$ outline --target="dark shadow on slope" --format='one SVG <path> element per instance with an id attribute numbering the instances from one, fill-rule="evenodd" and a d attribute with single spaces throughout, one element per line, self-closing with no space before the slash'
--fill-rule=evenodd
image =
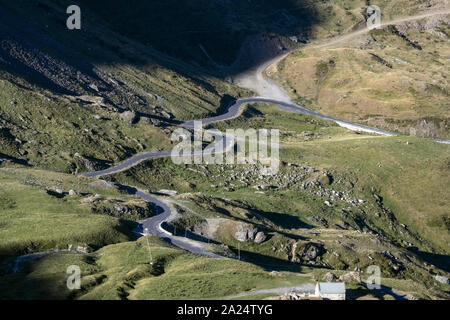
<path id="1" fill-rule="evenodd" d="M 383 296 L 388 295 L 392 296 L 395 300 L 408 300 L 408 299 L 405 295 L 399 294 L 395 292 L 389 287 L 383 286 L 382 285 L 380 289 L 375 289 L 371 290 L 362 285 L 361 285 L 356 289 L 346 289 L 346 299 L 349 300 L 355 300 L 359 298 L 364 297 L 368 295 L 372 295 L 375 298 L 381 300 L 385 300 Z"/>
<path id="2" fill-rule="evenodd" d="M 174 57 L 180 58 L 184 61 L 193 61 L 200 64 L 208 63 L 214 61 L 221 64 L 230 65 L 235 61 L 242 45 L 248 37 L 258 34 L 267 34 L 288 37 L 300 34 L 307 38 L 311 28 L 318 20 L 313 1 L 303 0 L 254 0 L 250 1 L 234 0 L 225 1 L 209 0 L 182 1 L 176 0 L 154 1 L 129 0 L 125 6 L 122 0 L 95 1 L 89 0 L 79 0 L 80 5 L 87 7 L 103 18 L 113 30 L 144 45 L 151 46 Z"/>
<path id="3" fill-rule="evenodd" d="M 276 212 L 268 212 L 257 210 L 256 213 L 261 216 L 284 229 L 297 229 L 302 228 L 307 229 L 311 229 L 314 227 L 297 218 L 299 217 L 288 214 Z"/>
<path id="4" fill-rule="evenodd" d="M 240 260 L 252 263 L 265 269 L 271 271 L 301 272 L 303 266 L 307 266 L 301 264 L 278 258 L 257 253 L 236 248 L 230 246 L 231 251 L 238 257 L 240 252 Z M 322 266 L 318 267 L 313 265 L 308 265 L 308 268 L 321 268 L 323 269 L 327 267 Z"/>
<path id="5" fill-rule="evenodd" d="M 250 219 L 245 219 L 241 217 L 233 215 L 227 210 L 218 206 L 214 206 L 214 211 L 218 213 L 222 214 L 233 219 L 234 220 L 242 222 L 246 224 L 250 224 L 254 227 L 258 228 L 260 231 L 264 231 L 267 233 L 271 232 L 275 232 L 286 237 L 296 240 L 307 240 L 306 238 L 297 234 L 283 231 L 273 228 L 273 226 L 269 226 L 264 223 L 264 221 L 257 221 Z M 257 211 L 251 209 L 252 212 L 258 212 L 258 214 L 262 216 L 265 215 L 269 217 L 273 214 L 278 215 L 284 217 L 288 216 L 293 218 L 297 218 L 288 215 L 288 214 Z M 313 226 L 306 224 L 299 220 L 298 228 L 304 228 L 309 229 L 313 228 Z M 276 223 L 270 219 L 265 217 L 268 220 L 275 224 L 275 225 L 279 225 L 278 222 Z M 295 227 L 293 226 L 289 226 L 286 228 L 288 230 Z"/>
<path id="6" fill-rule="evenodd" d="M 218 66 L 231 66 L 239 56 L 246 68 L 251 65 L 252 56 L 256 54 L 255 60 L 268 59 L 286 49 L 287 38 L 294 35 L 307 40 L 312 26 L 319 22 L 319 18 L 312 0 L 254 0 L 250 1 L 234 0 L 225 1 L 207 0 L 181 1 L 177 0 L 153 1 L 129 0 L 125 2 L 121 0 L 57 0 L 19 1 L 0 0 L 0 36 L 2 43 L 1 68 L 13 68 L 33 79 L 32 83 L 51 89 L 77 90 L 77 83 L 65 83 L 57 79 L 57 72 L 70 73 L 81 82 L 93 81 L 100 91 L 109 89 L 93 69 L 94 65 L 125 64 L 148 67 L 150 72 L 154 66 L 161 65 L 175 71 L 208 88 L 209 84 L 198 77 L 204 74 L 216 73 L 226 76 L 243 70 L 228 68 L 218 68 Z M 82 13 L 82 30 L 68 30 L 66 26 L 66 7 L 74 4 L 80 5 Z M 245 42 L 244 49 L 251 55 L 239 54 Z M 6 54 L 17 60 L 11 64 Z M 54 88 L 48 81 L 52 83 L 63 88 Z M 92 93 L 96 89 L 82 88 Z M 50 72 L 42 68 L 51 68 Z"/>
<path id="7" fill-rule="evenodd" d="M 418 255 L 421 259 L 425 260 L 427 263 L 435 265 L 437 267 L 446 272 L 450 272 L 450 256 L 448 255 L 432 253 L 421 251 L 416 248 L 417 247 L 413 247 L 408 249 Z"/>
<path id="8" fill-rule="evenodd" d="M 15 164 L 18 164 L 29 167 L 31 166 L 28 162 L 27 160 L 17 158 L 13 157 L 0 153 L 0 164 L 4 161 L 8 161 Z"/>

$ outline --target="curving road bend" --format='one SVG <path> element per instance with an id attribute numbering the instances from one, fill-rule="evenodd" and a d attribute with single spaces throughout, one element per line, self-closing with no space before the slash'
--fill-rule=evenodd
<path id="1" fill-rule="evenodd" d="M 204 125 L 232 119 L 238 117 L 247 103 L 258 102 L 274 104 L 281 110 L 308 115 L 335 122 L 340 126 L 353 131 L 359 131 L 388 136 L 398 136 L 399 134 L 346 121 L 312 111 L 292 103 L 289 96 L 285 91 L 270 80 L 264 78 L 263 73 L 268 66 L 284 58 L 289 53 L 285 53 L 275 58 L 267 61 L 256 68 L 240 75 L 235 78 L 236 83 L 241 86 L 253 90 L 262 95 L 261 97 L 252 97 L 235 100 L 229 107 L 225 113 L 217 116 L 198 120 Z M 154 217 L 141 222 L 142 229 L 148 228 L 150 234 L 157 236 L 178 247 L 196 254 L 219 258 L 219 256 L 206 250 L 200 243 L 180 237 L 175 236 L 163 229 L 161 225 L 176 215 L 175 209 L 165 200 L 151 195 L 131 186 L 118 186 L 125 189 L 131 194 L 155 205 L 158 214 Z M 135 155 L 118 164 L 107 169 L 93 172 L 86 172 L 78 175 L 82 176 L 96 178 L 126 170 L 146 160 L 171 156 L 172 152 L 148 152 Z M 191 153 L 190 155 L 222 153 L 234 146 L 236 139 L 213 131 L 207 130 L 215 139 L 215 144 L 207 149 Z M 435 15 L 450 14 L 450 10 L 431 13 L 405 18 L 383 23 L 383 26 L 420 19 Z M 370 30 L 365 29 L 331 40 L 324 44 L 316 45 L 317 48 L 323 47 L 335 44 L 365 33 Z M 184 129 L 194 129 L 194 120 L 180 124 Z M 450 144 L 450 140 L 431 139 L 439 143 Z"/>
<path id="2" fill-rule="evenodd" d="M 206 256 L 214 258 L 221 258 L 221 257 L 204 249 L 198 242 L 181 237 L 177 237 L 162 228 L 162 223 L 171 219 L 177 212 L 170 206 L 168 202 L 162 199 L 151 195 L 143 191 L 133 187 L 120 185 L 119 187 L 126 189 L 129 193 L 138 197 L 147 202 L 151 203 L 155 206 L 157 215 L 141 222 L 141 226 L 142 230 L 138 230 L 141 232 L 147 228 L 148 233 L 156 236 L 169 243 L 192 253 Z"/>

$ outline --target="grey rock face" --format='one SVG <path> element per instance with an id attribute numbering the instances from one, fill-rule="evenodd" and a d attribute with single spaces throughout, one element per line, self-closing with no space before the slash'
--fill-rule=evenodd
<path id="1" fill-rule="evenodd" d="M 120 115 L 123 120 L 131 124 L 132 123 L 136 120 L 136 113 L 132 111 L 126 111 L 120 114 Z"/>
<path id="2" fill-rule="evenodd" d="M 236 241 L 237 240 L 241 242 L 245 242 L 248 241 L 247 231 L 242 231 L 238 230 L 235 234 Z"/>
<path id="3" fill-rule="evenodd" d="M 443 284 L 449 284 L 449 280 L 448 278 L 443 276 L 435 275 L 434 277 L 436 281 L 437 281 Z"/>
<path id="4" fill-rule="evenodd" d="M 312 246 L 307 250 L 306 255 L 309 259 L 313 260 L 319 255 L 319 251 L 318 250 L 315 246 Z"/>
<path id="5" fill-rule="evenodd" d="M 254 242 L 259 244 L 264 242 L 265 241 L 267 237 L 264 232 L 261 231 L 257 233 L 255 237 Z"/>
<path id="6" fill-rule="evenodd" d="M 263 233 L 265 232 L 260 231 L 256 228 L 255 228 L 250 225 L 246 225 L 242 224 L 238 226 L 237 231 L 236 231 L 234 236 L 236 240 L 243 242 L 251 241 L 255 241 L 257 243 L 261 243 L 266 240 L 267 236 Z"/>
<path id="7" fill-rule="evenodd" d="M 336 275 L 330 272 L 329 272 L 324 276 L 324 280 L 327 282 L 332 282 L 336 280 L 337 279 Z"/>
<path id="8" fill-rule="evenodd" d="M 345 282 L 349 282 L 354 281 L 358 283 L 361 283 L 361 278 L 359 273 L 354 271 L 349 272 L 339 277 L 339 280 Z"/>

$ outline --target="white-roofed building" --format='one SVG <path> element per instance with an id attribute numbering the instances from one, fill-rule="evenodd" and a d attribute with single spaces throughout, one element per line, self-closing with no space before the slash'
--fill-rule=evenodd
<path id="1" fill-rule="evenodd" d="M 315 292 L 315 296 L 330 300 L 345 300 L 345 295 L 346 291 L 345 287 L 345 283 L 341 282 L 318 282 L 316 285 Z"/>

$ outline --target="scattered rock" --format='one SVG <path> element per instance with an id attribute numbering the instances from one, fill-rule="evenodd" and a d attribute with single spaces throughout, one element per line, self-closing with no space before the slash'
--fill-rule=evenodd
<path id="1" fill-rule="evenodd" d="M 361 283 L 361 278 L 359 273 L 354 271 L 352 271 L 340 276 L 339 279 L 341 281 L 346 282 L 350 282 L 355 281 L 353 282 Z"/>
<path id="2" fill-rule="evenodd" d="M 171 196 L 177 195 L 178 192 L 176 190 L 172 190 L 162 189 L 158 191 L 158 193 L 166 195 Z"/>
<path id="3" fill-rule="evenodd" d="M 87 246 L 77 246 L 77 247 L 76 251 L 79 252 L 84 253 L 88 253 L 88 249 Z"/>
<path id="4" fill-rule="evenodd" d="M 163 110 L 162 112 L 161 110 L 161 114 L 166 118 L 171 119 L 173 118 L 173 115 L 172 114 L 168 112 Z"/>
<path id="5" fill-rule="evenodd" d="M 100 106 L 106 106 L 104 103 L 104 98 L 97 96 L 92 96 L 84 95 L 82 96 L 78 96 L 77 99 L 78 99 L 85 102 L 92 103 L 93 105 Z"/>
<path id="6" fill-rule="evenodd" d="M 55 192 L 59 194 L 63 194 L 63 190 L 62 189 L 58 187 L 54 187 L 53 190 Z"/>
<path id="7" fill-rule="evenodd" d="M 443 276 L 435 275 L 434 277 L 436 281 L 437 281 L 443 284 L 449 284 L 449 280 L 448 278 Z"/>
<path id="8" fill-rule="evenodd" d="M 89 182 L 89 186 L 96 188 L 110 188 L 114 186 L 109 182 L 102 180 L 96 180 L 90 183 Z"/>
<path id="9" fill-rule="evenodd" d="M 330 272 L 329 272 L 324 276 L 324 280 L 327 282 L 332 282 L 337 280 L 337 279 L 336 275 Z"/>
<path id="10" fill-rule="evenodd" d="M 72 196 L 77 196 L 78 194 L 75 190 L 71 189 L 70 191 L 69 189 L 69 195 Z"/>
<path id="11" fill-rule="evenodd" d="M 426 92 L 428 90 L 429 86 L 427 83 L 421 83 L 419 87 L 418 91 L 422 93 Z"/>
<path id="12" fill-rule="evenodd" d="M 98 88 L 95 84 L 91 83 L 93 84 L 89 84 L 89 88 L 90 88 L 97 92 L 100 90 Z"/>
<path id="13" fill-rule="evenodd" d="M 306 252 L 306 256 L 311 260 L 312 260 L 316 259 L 319 254 L 319 249 L 314 246 L 310 246 Z"/>
<path id="14" fill-rule="evenodd" d="M 264 242 L 265 241 L 267 237 L 264 232 L 261 231 L 257 233 L 255 237 L 254 242 L 259 244 Z"/>
<path id="15" fill-rule="evenodd" d="M 246 225 L 240 224 L 237 229 L 235 233 L 235 239 L 241 242 L 254 241 L 259 229 L 253 227 L 250 225 Z M 262 236 L 260 235 L 258 240 L 262 239 Z"/>
<path id="16" fill-rule="evenodd" d="M 332 182 L 333 181 L 331 176 L 327 174 L 322 175 L 318 180 L 321 183 L 319 184 L 326 185 L 330 185 Z"/>
<path id="17" fill-rule="evenodd" d="M 136 113 L 132 111 L 125 111 L 119 115 L 125 121 L 131 124 L 135 122 L 136 118 Z"/>
<path id="18" fill-rule="evenodd" d="M 148 124 L 147 125 L 151 123 L 151 119 L 148 117 L 141 116 L 139 121 L 144 124 Z"/>
<path id="19" fill-rule="evenodd" d="M 325 227 L 326 228 L 328 228 L 328 221 L 325 219 L 319 216 L 314 216 L 309 219 L 310 220 L 313 222 L 315 222 Z"/>

